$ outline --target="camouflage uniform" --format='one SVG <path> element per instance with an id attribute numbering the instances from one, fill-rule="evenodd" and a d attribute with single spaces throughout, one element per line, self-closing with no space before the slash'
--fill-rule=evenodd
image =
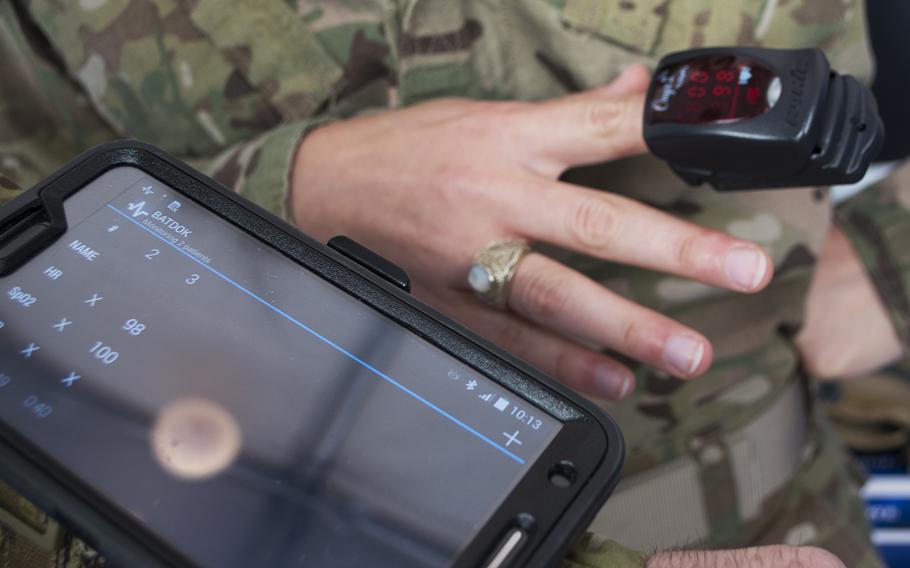
<path id="1" fill-rule="evenodd" d="M 0 3 L 0 183 L 7 198 L 94 143 L 120 136 L 139 137 L 184 159 L 276 213 L 287 216 L 288 171 L 301 135 L 319 123 L 443 96 L 537 100 L 602 85 L 635 61 L 652 66 L 663 53 L 691 47 L 730 44 L 776 47 L 823 47 L 837 70 L 869 80 L 871 71 L 862 0 L 512 0 L 508 3 L 473 0 L 250 0 L 234 3 L 212 0 L 22 0 Z M 774 257 L 777 275 L 766 291 L 746 297 L 690 281 L 555 250 L 551 254 L 637 302 L 663 312 L 703 332 L 715 345 L 716 363 L 703 378 L 685 383 L 639 365 L 637 391 L 630 400 L 608 406 L 627 437 L 629 452 L 623 483 L 592 526 L 592 531 L 619 543 L 590 536 L 566 560 L 572 566 L 639 566 L 643 557 L 619 545 L 645 552 L 669 546 L 712 548 L 774 543 L 813 544 L 830 549 L 853 568 L 881 566 L 870 544 L 854 473 L 841 446 L 819 414 L 792 339 L 799 327 L 813 265 L 832 222 L 832 208 L 824 188 L 727 194 L 686 186 L 653 158 L 646 156 L 568 172 L 566 180 L 627 195 L 705 226 L 761 243 Z M 875 241 L 877 212 L 856 233 L 867 235 L 870 266 L 900 275 L 907 254 L 886 256 L 888 234 Z M 900 331 L 908 327 L 907 287 L 900 277 L 882 288 Z M 890 212 L 893 227 L 906 222 L 904 208 L 887 208 L 896 196 L 872 190 L 862 198 Z M 844 210 L 862 215 L 863 204 L 849 203 Z"/>

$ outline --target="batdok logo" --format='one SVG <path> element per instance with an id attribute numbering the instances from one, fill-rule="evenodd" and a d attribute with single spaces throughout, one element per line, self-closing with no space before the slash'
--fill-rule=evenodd
<path id="1" fill-rule="evenodd" d="M 793 82 L 790 90 L 786 116 L 786 123 L 795 128 L 799 127 L 800 121 L 800 108 L 802 107 L 806 81 L 808 77 L 808 71 L 810 64 L 808 56 L 797 61 L 794 68 L 790 71 L 789 76 Z"/>

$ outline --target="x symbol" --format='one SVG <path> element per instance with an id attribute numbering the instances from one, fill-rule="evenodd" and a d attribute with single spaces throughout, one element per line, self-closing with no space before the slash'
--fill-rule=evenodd
<path id="1" fill-rule="evenodd" d="M 517 430 L 512 434 L 510 435 L 505 432 L 501 433 L 507 438 L 506 447 L 509 447 L 512 443 L 516 443 L 518 445 L 522 445 L 522 442 L 518 439 L 519 431 Z"/>
<path id="2" fill-rule="evenodd" d="M 34 343 L 30 343 L 27 347 L 20 351 L 20 354 L 24 354 L 25 358 L 30 358 L 34 352 L 41 348 Z"/>
<path id="3" fill-rule="evenodd" d="M 53 325 L 54 328 L 61 332 L 63 332 L 65 327 L 73 323 L 65 318 L 62 318 L 58 323 Z"/>
<path id="4" fill-rule="evenodd" d="M 92 297 L 84 302 L 85 303 L 90 304 L 93 308 L 97 302 L 103 299 L 103 296 L 101 296 L 96 293 L 92 295 Z"/>
<path id="5" fill-rule="evenodd" d="M 61 380 L 61 383 L 65 385 L 68 389 L 70 387 L 77 381 L 82 377 L 73 371 L 71 371 L 69 375 Z"/>

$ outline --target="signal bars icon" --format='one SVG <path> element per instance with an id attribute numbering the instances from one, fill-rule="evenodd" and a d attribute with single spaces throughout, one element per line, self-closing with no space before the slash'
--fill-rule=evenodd
<path id="1" fill-rule="evenodd" d="M 509 407 L 510 401 L 504 397 L 499 396 L 493 405 L 495 409 L 501 412 L 505 411 Z M 495 395 L 491 393 L 483 394 L 477 396 L 485 402 L 491 402 Z"/>

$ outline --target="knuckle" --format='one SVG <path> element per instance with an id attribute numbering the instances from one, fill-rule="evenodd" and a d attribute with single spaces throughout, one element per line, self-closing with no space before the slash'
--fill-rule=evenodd
<path id="1" fill-rule="evenodd" d="M 592 196 L 586 196 L 578 201 L 574 207 L 570 219 L 570 231 L 577 243 L 585 248 L 602 249 L 608 247 L 615 234 L 618 221 L 615 209 L 606 200 Z"/>
<path id="2" fill-rule="evenodd" d="M 619 101 L 613 100 L 605 100 L 589 103 L 585 114 L 587 125 L 595 135 L 603 137 L 608 137 L 618 133 L 623 122 L 624 114 L 624 107 Z"/>
<path id="3" fill-rule="evenodd" d="M 689 268 L 695 266 L 699 259 L 702 248 L 703 240 L 703 235 L 700 233 L 692 235 L 688 235 L 676 241 L 673 251 L 673 260 L 677 267 L 684 268 Z"/>
<path id="4" fill-rule="evenodd" d="M 653 332 L 649 334 L 647 330 L 648 326 L 637 320 L 630 320 L 621 325 L 621 333 L 618 346 L 621 351 L 643 361 L 660 361 L 660 343 L 656 341 Z"/>
<path id="5" fill-rule="evenodd" d="M 630 321 L 623 326 L 621 342 L 627 349 L 635 345 L 640 337 L 640 332 L 639 325 L 634 321 Z"/>
<path id="6" fill-rule="evenodd" d="M 513 291 L 517 296 L 518 303 L 532 320 L 552 320 L 565 310 L 570 298 L 570 287 L 567 279 L 555 274 L 543 274 L 531 274 L 525 280 L 524 285 Z"/>

